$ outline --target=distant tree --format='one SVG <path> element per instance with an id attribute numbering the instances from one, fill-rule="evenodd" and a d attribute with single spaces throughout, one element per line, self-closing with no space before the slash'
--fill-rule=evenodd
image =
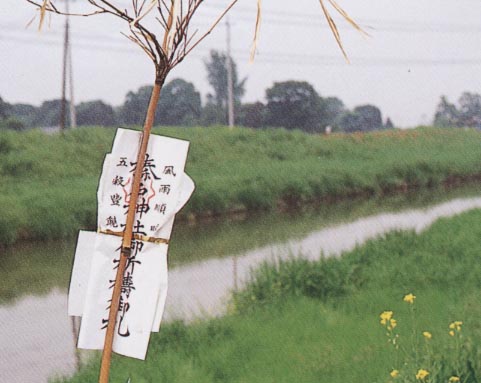
<path id="1" fill-rule="evenodd" d="M 6 102 L 0 97 L 0 130 L 6 129 L 11 130 L 20 131 L 25 129 L 25 125 L 18 119 L 12 114 L 12 106 Z"/>
<path id="2" fill-rule="evenodd" d="M 113 107 L 107 104 L 100 100 L 93 101 L 85 102 L 80 103 L 77 107 L 77 124 L 81 126 L 91 125 L 92 126 L 96 125 L 103 126 L 115 126 L 117 122 L 115 114 Z"/>
<path id="3" fill-rule="evenodd" d="M 220 108 L 214 103 L 212 95 L 208 94 L 207 97 L 207 101 L 205 105 L 202 109 L 201 123 L 203 126 L 222 125 L 226 125 L 226 120 L 225 111 Z"/>
<path id="4" fill-rule="evenodd" d="M 360 119 L 361 130 L 366 131 L 382 129 L 383 127 L 382 115 L 380 110 L 378 107 L 371 105 L 362 105 L 364 106 L 359 106 L 354 109 L 355 114 L 359 115 Z"/>
<path id="5" fill-rule="evenodd" d="M 459 126 L 459 112 L 454 104 L 449 102 L 446 96 L 441 96 L 441 99 L 439 103 L 436 108 L 433 124 L 438 127 L 455 127 Z"/>
<path id="6" fill-rule="evenodd" d="M 326 98 L 322 98 L 321 102 L 323 106 L 324 115 L 322 123 L 324 127 L 325 126 L 337 127 L 339 125 L 339 121 L 342 115 L 345 113 L 346 109 L 344 104 L 339 98 L 335 97 L 328 97 Z"/>
<path id="7" fill-rule="evenodd" d="M 381 111 L 376 106 L 370 105 L 357 106 L 352 112 L 345 112 L 340 119 L 339 124 L 342 131 L 349 132 L 361 131 L 364 132 L 382 129 L 383 125 Z"/>
<path id="8" fill-rule="evenodd" d="M 153 86 L 141 86 L 137 92 L 129 91 L 126 96 L 124 103 L 121 108 L 120 115 L 120 123 L 128 125 L 139 125 L 143 124 L 146 112 L 150 98 Z"/>
<path id="9" fill-rule="evenodd" d="M 32 125 L 36 127 L 46 127 L 59 126 L 60 117 L 61 111 L 62 100 L 57 99 L 43 102 L 41 106 L 37 109 L 33 120 Z M 67 108 L 69 107 L 69 103 L 67 101 Z"/>
<path id="10" fill-rule="evenodd" d="M 311 132 L 320 131 L 322 125 L 321 120 L 323 112 L 322 111 L 321 98 L 311 84 L 301 81 L 288 81 L 286 82 L 277 82 L 270 88 L 266 90 L 267 108 L 267 124 L 271 126 L 284 127 L 288 129 L 300 129 Z"/>
<path id="11" fill-rule="evenodd" d="M 7 118 L 9 114 L 9 104 L 7 103 L 0 97 L 0 120 L 3 120 Z"/>
<path id="12" fill-rule="evenodd" d="M 200 119 L 202 111 L 201 98 L 200 93 L 195 89 L 195 85 L 182 79 L 174 79 L 165 85 L 163 89 L 158 108 L 158 113 L 156 113 L 156 124 L 165 125 L 170 125 L 191 126 L 197 124 Z"/>
<path id="13" fill-rule="evenodd" d="M 218 51 L 211 50 L 209 59 L 204 62 L 207 70 L 209 84 L 210 84 L 213 90 L 212 99 L 213 103 L 221 112 L 223 119 L 217 123 L 225 123 L 227 120 L 228 85 L 228 74 L 227 69 L 228 59 L 226 54 Z M 246 78 L 240 80 L 238 74 L 236 63 L 232 59 L 233 81 L 233 90 L 235 107 L 238 108 L 245 91 Z"/>
<path id="14" fill-rule="evenodd" d="M 339 122 L 339 126 L 342 131 L 349 133 L 362 130 L 360 126 L 361 126 L 360 119 L 359 115 L 355 113 L 350 111 L 347 111 L 340 117 Z"/>
<path id="15" fill-rule="evenodd" d="M 266 123 L 267 113 L 267 107 L 263 103 L 259 102 L 252 103 L 242 104 L 239 112 L 239 125 L 249 127 L 256 128 L 260 128 L 264 127 Z"/>
<path id="16" fill-rule="evenodd" d="M 21 131 L 26 129 L 25 125 L 20 121 L 14 117 L 9 117 L 0 121 L 0 130 L 4 129 L 8 130 Z"/>
<path id="17" fill-rule="evenodd" d="M 390 118 L 388 117 L 386 120 L 385 125 L 384 123 L 384 128 L 387 129 L 393 129 L 394 127 L 394 125 Z"/>
<path id="18" fill-rule="evenodd" d="M 164 85 L 162 92 L 162 96 L 157 107 L 154 124 L 159 125 L 193 125 L 199 121 L 202 111 L 200 94 L 195 88 L 193 84 L 182 79 L 175 79 Z M 143 124 L 146 110 L 149 102 L 152 89 L 152 86 L 142 86 L 135 92 L 131 91 L 127 93 L 125 101 L 119 110 L 120 120 L 123 124 L 132 125 L 139 125 Z"/>
<path id="19" fill-rule="evenodd" d="M 11 115 L 20 121 L 27 127 L 32 127 L 34 121 L 36 117 L 37 111 L 38 108 L 32 105 L 26 104 L 11 104 Z"/>
<path id="20" fill-rule="evenodd" d="M 471 127 L 481 128 L 481 95 L 474 93 L 464 92 L 461 96 L 459 100 L 459 118 L 458 125 L 462 126 Z"/>

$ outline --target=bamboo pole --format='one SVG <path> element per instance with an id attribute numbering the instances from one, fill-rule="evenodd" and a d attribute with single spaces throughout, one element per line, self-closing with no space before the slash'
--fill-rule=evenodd
<path id="1" fill-rule="evenodd" d="M 131 254 L 131 246 L 137 201 L 139 193 L 142 171 L 144 166 L 146 151 L 151 130 L 154 121 L 155 113 L 163 83 L 163 80 L 156 82 L 152 91 L 142 135 L 141 142 L 137 157 L 137 164 L 134 175 L 125 227 L 120 254 L 120 259 L 117 271 L 110 309 L 101 363 L 99 379 L 99 383 L 108 383 L 109 381 L 111 359 L 113 342 L 115 333 L 116 323 L 120 300 L 122 281 L 126 267 L 127 261 Z"/>
<path id="2" fill-rule="evenodd" d="M 145 122 L 135 170 L 125 227 L 120 254 L 120 259 L 115 282 L 109 314 L 108 325 L 102 355 L 99 379 L 99 383 L 109 383 L 109 378 L 113 343 L 115 332 L 116 322 L 120 300 L 122 281 L 126 267 L 127 261 L 131 254 L 131 246 L 137 201 L 140 189 L 141 177 L 145 161 L 145 157 L 148 143 L 155 116 L 156 108 L 159 100 L 162 87 L 170 68 L 166 65 L 164 66 L 156 66 L 156 80 L 152 91 Z M 173 24 L 173 13 L 175 2 L 173 2 L 170 11 L 162 47 L 164 52 L 168 54 L 168 34 Z"/>

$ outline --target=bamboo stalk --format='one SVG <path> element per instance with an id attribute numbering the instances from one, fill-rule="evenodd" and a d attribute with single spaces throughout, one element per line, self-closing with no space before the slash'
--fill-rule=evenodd
<path id="1" fill-rule="evenodd" d="M 108 322 L 101 362 L 99 379 L 99 383 L 109 383 L 109 378 L 113 343 L 120 300 L 122 281 L 126 267 L 127 261 L 131 254 L 131 246 L 137 201 L 140 187 L 142 171 L 145 161 L 145 157 L 149 138 L 155 115 L 156 107 L 158 103 L 163 81 L 156 81 L 153 88 L 148 108 L 140 146 L 137 157 L 137 165 L 135 170 L 125 227 L 120 254 L 120 258 L 118 266 L 109 314 Z"/>
<path id="2" fill-rule="evenodd" d="M 120 300 L 122 281 L 126 267 L 127 261 L 131 254 L 131 246 L 137 201 L 140 189 L 142 170 L 144 166 L 147 147 L 155 116 L 156 108 L 159 100 L 162 87 L 168 72 L 168 68 L 156 66 L 156 80 L 152 91 L 145 122 L 135 170 L 125 227 L 120 254 L 120 257 L 109 314 L 109 320 L 102 355 L 99 379 L 99 383 L 109 383 L 109 378 L 113 343 L 115 332 L 116 322 Z M 168 35 L 173 23 L 173 11 L 175 3 L 173 1 L 170 11 L 163 42 L 163 51 L 168 55 Z"/>

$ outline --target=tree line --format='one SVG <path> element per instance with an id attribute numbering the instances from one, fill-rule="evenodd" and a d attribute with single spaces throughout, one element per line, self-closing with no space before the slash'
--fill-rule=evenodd
<path id="1" fill-rule="evenodd" d="M 447 97 L 442 96 L 435 113 L 434 120 L 434 125 L 441 127 L 472 127 L 481 129 L 481 95 L 476 93 L 464 92 L 460 97 L 458 101 L 458 106 L 448 101 Z"/>
<path id="2" fill-rule="evenodd" d="M 288 129 L 299 129 L 309 132 L 324 132 L 327 126 L 334 131 L 354 132 L 393 128 L 393 122 L 388 118 L 384 121 L 380 109 L 373 105 L 361 105 L 350 111 L 338 97 L 322 97 L 309 82 L 292 80 L 275 83 L 265 91 L 265 102 L 243 103 L 242 98 L 245 92 L 246 78 L 239 79 L 236 63 L 233 61 L 233 80 L 235 121 L 236 125 L 255 128 L 274 127 L 282 127 Z M 226 54 L 211 50 L 209 58 L 204 61 L 211 90 L 203 105 L 200 93 L 193 84 L 180 78 L 173 79 L 164 86 L 155 118 L 155 124 L 163 126 L 201 126 L 226 125 L 227 117 L 228 84 L 227 67 L 228 60 Z M 122 105 L 115 107 L 100 100 L 83 102 L 76 105 L 77 125 L 94 126 L 141 125 L 143 121 L 151 92 L 151 86 L 142 86 L 138 90 L 128 92 Z M 58 99 L 43 102 L 39 107 L 26 104 L 9 104 L 0 98 L 0 127 L 17 130 L 39 127 L 51 127 L 59 125 L 62 101 Z"/>

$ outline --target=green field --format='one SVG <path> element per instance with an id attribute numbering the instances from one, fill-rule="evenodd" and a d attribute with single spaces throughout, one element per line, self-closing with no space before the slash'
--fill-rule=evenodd
<path id="1" fill-rule="evenodd" d="M 229 314 L 221 318 L 211 319 L 187 325 L 180 322 L 164 325 L 160 333 L 152 336 L 146 362 L 116 356 L 113 360 L 111 382 L 124 382 L 130 376 L 132 383 L 160 382 L 179 383 L 199 382 L 292 383 L 420 382 L 447 383 L 451 377 L 459 377 L 462 383 L 475 383 L 481 380 L 481 255 L 481 210 L 475 210 L 453 218 L 440 220 L 420 235 L 410 232 L 397 232 L 367 243 L 340 257 L 313 261 L 295 258 L 272 265 L 266 265 L 255 271 L 249 284 L 232 298 Z M 94 361 L 74 377 L 63 382 L 76 383 L 95 382 L 98 375 L 98 362 Z M 380 322 L 380 313 L 393 310 L 397 325 L 391 333 Z M 400 350 L 396 351 L 385 334 L 399 335 Z M 403 298 L 408 292 L 417 295 L 414 303 L 403 302 Z M 427 377 L 418 380 L 415 375 L 422 369 L 430 373 Z M 448 327 L 454 321 L 463 321 L 459 329 Z M 422 336 L 424 330 L 432 334 L 432 340 Z M 395 379 L 389 375 L 395 369 L 400 373 Z"/>
<path id="2" fill-rule="evenodd" d="M 236 212 L 282 209 L 297 209 L 307 202 L 318 201 L 328 202 L 336 199 L 357 196 L 381 195 L 410 188 L 440 185 L 446 179 L 461 179 L 481 175 L 481 133 L 474 130 L 422 128 L 410 131 L 391 131 L 363 134 L 321 136 L 304 134 L 300 131 L 235 129 L 220 128 L 194 128 L 156 129 L 158 133 L 190 140 L 191 148 L 188 160 L 187 171 L 196 182 L 197 188 L 191 200 L 182 213 L 182 217 L 198 217 Z M 20 133 L 0 131 L 0 204 L 2 211 L 0 218 L 0 244 L 10 244 L 20 240 L 61 238 L 71 236 L 80 228 L 94 228 L 96 223 L 96 189 L 104 154 L 110 151 L 114 130 L 103 128 L 84 128 L 67 132 L 65 136 L 44 134 L 37 130 Z"/>

